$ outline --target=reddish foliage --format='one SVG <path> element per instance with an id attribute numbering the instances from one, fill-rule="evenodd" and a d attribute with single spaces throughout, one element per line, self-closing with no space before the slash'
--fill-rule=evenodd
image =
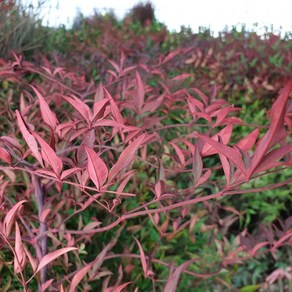
<path id="1" fill-rule="evenodd" d="M 290 132 L 288 99 L 292 89 L 292 81 L 288 81 L 271 109 L 269 129 L 259 140 L 259 128 L 251 130 L 249 135 L 237 141 L 231 140 L 234 127 L 245 123 L 235 115 L 240 109 L 231 105 L 225 100 L 209 96 L 196 88 L 185 88 L 183 82 L 191 75 L 181 74 L 169 80 L 167 71 L 181 51 L 187 55 L 188 50 L 183 49 L 172 52 L 155 64 L 150 62 L 133 66 L 126 63 L 132 56 L 123 49 L 120 55 L 120 62 L 109 61 L 115 71 L 107 71 L 104 85 L 87 82 L 85 78 L 60 67 L 55 67 L 46 60 L 46 66 L 39 67 L 15 55 L 15 62 L 1 62 L 1 79 L 21 86 L 21 101 L 12 98 L 8 101 L 19 108 L 13 112 L 2 104 L 1 111 L 5 116 L 8 127 L 3 127 L 3 134 L 0 138 L 0 169 L 6 174 L 0 177 L 2 213 L 6 214 L 0 225 L 0 233 L 3 240 L 2 247 L 14 253 L 15 275 L 21 274 L 19 280 L 26 290 L 31 279 L 35 278 L 45 288 L 49 284 L 56 289 L 63 289 L 63 285 L 70 285 L 70 291 L 74 290 L 81 281 L 88 284 L 112 273 L 101 268 L 117 243 L 126 224 L 134 218 L 148 216 L 162 239 L 170 240 L 181 231 L 193 227 L 202 215 L 194 210 L 195 205 L 201 202 L 209 209 L 208 201 L 224 196 L 239 195 L 243 184 L 277 166 L 289 167 L 292 159 L 285 159 L 292 151 L 292 147 L 287 136 L 287 128 Z M 252 256 L 256 255 L 262 247 L 268 246 L 273 253 L 283 245 L 291 243 L 291 227 L 277 234 L 277 240 L 271 236 L 249 245 L 248 238 L 228 249 L 223 240 L 216 242 L 222 267 L 239 262 L 250 256 L 242 256 L 243 247 Z M 115 230 L 115 226 L 122 226 L 91 262 L 80 260 L 81 246 L 91 242 L 94 235 Z M 186 269 L 195 261 L 191 260 L 171 269 L 164 291 L 175 291 L 182 272 L 201 278 L 216 275 L 219 271 L 197 274 Z M 168 266 L 168 264 L 146 255 L 141 242 L 135 238 L 139 250 L 144 276 L 155 280 L 155 272 L 151 267 L 153 262 Z M 224 234 L 241 213 L 227 206 L 224 211 L 232 213 L 220 220 Z M 66 269 L 67 277 L 51 282 L 46 279 L 47 275 L 56 276 L 48 267 L 59 263 Z M 93 216 L 86 225 L 81 216 L 91 208 L 97 210 L 98 218 Z M 119 291 L 132 283 L 119 284 L 124 275 L 120 275 L 113 288 Z M 150 86 L 147 79 L 160 76 L 159 90 L 156 86 Z M 24 270 L 26 261 L 31 264 L 33 272 L 29 278 Z M 24 86 L 27 76 L 38 75 L 29 86 Z M 226 180 L 213 179 L 218 171 L 223 171 Z M 205 162 L 211 155 L 218 158 L 213 166 Z M 187 185 L 181 188 L 179 178 L 183 174 L 187 179 Z M 15 190 L 21 174 L 25 179 L 20 190 Z M 204 227 L 220 232 L 211 223 Z M 128 232 L 143 225 L 127 226 Z M 209 186 L 215 186 L 213 194 L 207 192 Z M 104 280 L 104 287 L 110 290 L 108 280 Z M 15 196 L 10 200 L 7 189 Z M 137 206 L 131 205 L 134 196 Z M 142 180 L 138 172 L 145 174 Z M 34 249 L 33 255 L 26 251 Z M 40 270 L 41 276 L 35 277 Z"/>

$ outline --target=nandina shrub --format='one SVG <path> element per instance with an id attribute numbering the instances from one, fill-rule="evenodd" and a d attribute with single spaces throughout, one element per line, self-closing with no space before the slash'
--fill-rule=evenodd
<path id="1" fill-rule="evenodd" d="M 146 65 L 153 70 L 150 75 L 158 68 L 156 79 L 163 81 L 162 73 L 167 78 L 189 73 L 191 77 L 187 87 L 194 86 L 211 95 L 214 87 L 219 88 L 218 94 L 231 103 L 238 104 L 247 103 L 252 104 L 259 99 L 262 107 L 269 109 L 278 91 L 291 76 L 291 41 L 288 37 L 282 38 L 272 32 L 267 32 L 263 38 L 253 32 L 246 31 L 244 25 L 239 33 L 236 29 L 221 32 L 219 37 L 213 37 L 210 31 L 201 30 L 197 35 L 189 31 L 176 34 L 167 31 L 165 27 L 154 22 L 151 26 L 145 28 L 136 26 L 127 18 L 120 22 L 97 15 L 92 17 L 84 18 L 80 29 L 67 30 L 61 29 L 57 31 L 52 45 L 55 50 L 64 54 L 56 65 L 60 67 L 64 66 L 72 71 L 77 71 L 79 67 L 88 80 L 92 79 L 107 84 L 107 69 L 111 69 L 108 59 L 118 64 L 120 60 L 120 50 L 124 51 L 127 56 L 126 66 Z"/>
<path id="2" fill-rule="evenodd" d="M 184 75 L 168 79 L 161 69 L 164 80 L 161 93 L 146 83 L 147 73 L 151 72 L 147 66 L 124 68 L 125 54 L 121 58 L 120 66 L 110 61 L 117 73 L 111 71 L 108 86 L 91 84 L 76 74 L 54 66 L 46 60 L 46 66 L 38 68 L 16 56 L 14 62 L 2 62 L 1 77 L 6 87 L 8 102 L 0 104 L 5 127 L 1 124 L 0 150 L 1 166 L 1 256 L 3 263 L 3 283 L 27 291 L 34 291 L 38 285 L 40 291 L 66 289 L 73 292 L 79 284 L 83 290 L 107 290 L 135 289 L 175 291 L 182 273 L 181 287 L 205 289 L 201 279 L 209 279 L 206 285 L 220 283 L 230 288 L 233 268 L 246 259 L 271 252 L 275 257 L 278 251 L 285 253 L 291 238 L 291 227 L 288 223 L 273 237 L 254 239 L 238 228 L 236 233 L 232 234 L 232 226 L 242 218 L 242 213 L 231 206 L 223 203 L 226 197 L 274 189 L 291 183 L 291 179 L 259 188 L 244 188 L 248 183 L 270 171 L 278 172 L 291 165 L 291 144 L 287 135 L 291 130 L 290 104 L 288 98 L 292 88 L 292 81 L 287 83 L 271 109 L 269 126 L 260 137 L 258 127 L 236 140 L 232 137 L 233 129 L 244 122 L 234 115 L 241 110 L 214 96 L 209 97 L 195 87 L 185 88 L 181 81 L 188 77 Z M 7 274 L 13 262 L 13 275 Z M 25 84 L 30 76 L 34 77 L 29 84 Z"/>

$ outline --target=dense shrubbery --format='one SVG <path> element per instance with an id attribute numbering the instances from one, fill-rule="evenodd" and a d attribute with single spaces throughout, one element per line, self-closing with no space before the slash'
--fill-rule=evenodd
<path id="1" fill-rule="evenodd" d="M 20 1 L 10 0 L 0 2 L 0 57 L 6 57 L 12 50 L 18 53 L 25 53 L 28 55 L 37 49 L 40 49 L 46 37 L 46 30 L 41 26 L 41 21 L 38 17 L 40 7 L 34 8 L 28 5 L 28 0 L 25 4 Z M 39 4 L 41 7 L 41 0 Z"/>
<path id="2" fill-rule="evenodd" d="M 291 242 L 292 238 L 291 201 L 291 91 L 291 41 L 271 34 L 263 39 L 252 33 L 232 31 L 223 33 L 216 39 L 206 31 L 195 35 L 185 29 L 178 33 L 171 33 L 153 18 L 150 26 L 131 20 L 144 19 L 133 12 L 121 22 L 112 14 L 102 16 L 97 13 L 88 19 L 80 15 L 72 29 L 48 29 L 50 37 L 41 53 L 23 57 L 16 52 L 1 59 L 0 76 L 1 85 L 0 122 L 0 207 L 1 283 L 3 290 L 46 291 L 76 291 L 78 286 L 82 291 L 181 291 L 189 290 L 206 291 L 255 291 L 269 288 L 276 284 L 278 291 L 291 289 Z"/>

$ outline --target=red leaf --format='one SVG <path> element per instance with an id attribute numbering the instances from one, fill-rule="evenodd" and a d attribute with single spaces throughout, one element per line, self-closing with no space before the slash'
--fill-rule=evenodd
<path id="1" fill-rule="evenodd" d="M 110 105 L 112 114 L 115 120 L 119 123 L 124 124 L 124 119 L 117 105 L 113 99 L 111 97 L 110 101 Z"/>
<path id="2" fill-rule="evenodd" d="M 226 181 L 226 185 L 229 186 L 231 177 L 231 171 L 229 162 L 227 158 L 223 155 L 219 153 L 219 155 L 223 169 L 225 175 Z"/>
<path id="3" fill-rule="evenodd" d="M 4 233 L 7 238 L 10 234 L 15 221 L 15 218 L 19 210 L 24 202 L 28 202 L 25 200 L 21 200 L 23 201 L 19 201 L 16 205 L 14 205 L 12 209 L 9 210 L 5 217 L 3 224 Z"/>
<path id="4" fill-rule="evenodd" d="M 193 74 L 188 73 L 185 73 L 178 75 L 171 79 L 171 82 L 175 81 L 179 81 L 183 80 L 183 81 L 188 78 L 193 76 Z"/>
<path id="5" fill-rule="evenodd" d="M 59 178 L 54 172 L 49 170 L 43 169 L 38 169 L 33 172 L 37 174 L 37 173 L 44 174 L 46 176 L 53 177 L 57 179 Z"/>
<path id="6" fill-rule="evenodd" d="M 181 53 L 182 49 L 180 48 L 178 49 L 177 49 L 171 52 L 162 60 L 161 64 L 163 64 L 169 61 L 173 58 L 180 53 Z"/>
<path id="7" fill-rule="evenodd" d="M 20 230 L 18 225 L 16 221 L 15 223 L 15 248 L 14 267 L 14 274 L 20 273 L 24 268 L 26 263 L 26 257 L 25 250 L 24 250 L 21 238 Z"/>
<path id="8" fill-rule="evenodd" d="M 101 111 L 109 100 L 106 98 L 104 98 L 94 103 L 93 110 L 93 121 L 96 117 Z"/>
<path id="9" fill-rule="evenodd" d="M 210 115 L 212 117 L 217 116 L 216 122 L 214 126 L 218 126 L 222 124 L 222 123 L 230 112 L 232 112 L 240 110 L 240 108 L 235 108 L 232 106 L 228 106 L 223 108 L 215 112 Z"/>
<path id="10" fill-rule="evenodd" d="M 135 155 L 136 152 L 141 145 L 144 138 L 145 138 L 146 134 L 142 134 L 136 139 L 126 147 L 119 157 L 118 161 L 117 162 L 112 168 L 109 173 L 109 181 L 112 181 L 119 173 L 119 172 L 127 167 L 133 159 Z"/>
<path id="11" fill-rule="evenodd" d="M 215 148 L 217 151 L 225 156 L 231 161 L 246 175 L 246 170 L 243 163 L 241 155 L 238 149 L 229 147 L 229 146 L 222 144 L 224 143 L 217 142 L 210 138 L 199 134 L 197 134 L 199 138 L 203 139 L 206 142 Z"/>
<path id="12" fill-rule="evenodd" d="M 83 164 L 85 161 L 87 157 L 84 146 L 86 145 L 87 146 L 93 149 L 96 136 L 95 134 L 95 130 L 96 129 L 92 128 L 87 131 L 87 132 L 84 139 L 83 140 L 77 151 L 77 161 L 79 165 L 79 166 L 83 166 Z"/>
<path id="13" fill-rule="evenodd" d="M 55 76 L 55 75 L 64 71 L 64 68 L 60 67 L 56 67 L 58 68 L 55 68 L 53 72 L 53 76 Z"/>
<path id="14" fill-rule="evenodd" d="M 274 253 L 277 251 L 275 250 L 282 246 L 284 241 L 286 241 L 288 238 L 290 242 L 291 238 L 292 238 L 292 230 L 290 230 L 292 229 L 288 230 L 286 234 L 282 236 L 281 237 L 277 242 L 275 242 L 271 250 L 273 254 Z"/>
<path id="15" fill-rule="evenodd" d="M 34 275 L 40 271 L 40 270 L 51 262 L 65 253 L 70 252 L 68 251 L 78 250 L 77 248 L 73 247 L 65 247 L 67 248 L 62 248 L 53 252 L 49 253 L 42 258 L 39 264 L 37 269 L 34 274 Z"/>
<path id="16" fill-rule="evenodd" d="M 132 170 L 128 172 L 122 177 L 126 176 L 125 177 L 125 179 L 123 179 L 123 181 L 119 183 L 119 185 L 117 189 L 117 194 L 120 195 L 124 195 L 122 194 L 124 189 L 129 181 L 135 173 L 135 172 L 136 171 Z"/>
<path id="17" fill-rule="evenodd" d="M 163 100 L 165 96 L 163 93 L 162 95 L 161 95 L 153 101 L 147 102 L 144 106 L 142 112 L 142 113 L 149 112 L 155 112 L 156 109 L 161 105 Z"/>
<path id="18" fill-rule="evenodd" d="M 256 173 L 258 173 L 269 169 L 282 164 L 284 163 L 277 163 L 277 161 L 292 151 L 292 144 L 288 144 L 290 145 L 285 145 L 273 150 L 264 156 L 261 163 L 260 164 L 254 171 Z"/>
<path id="19" fill-rule="evenodd" d="M 58 177 L 60 177 L 61 171 L 62 173 L 63 164 L 61 159 L 57 156 L 55 152 L 37 133 L 33 132 L 33 136 L 36 138 L 40 145 L 42 150 L 42 156 L 43 158 L 46 162 L 52 169 L 57 176 Z"/>
<path id="20" fill-rule="evenodd" d="M 109 63 L 114 67 L 118 74 L 120 73 L 120 67 L 117 65 L 119 64 L 117 64 L 113 61 L 112 60 L 108 60 Z"/>
<path id="21" fill-rule="evenodd" d="M 201 155 L 200 155 L 198 146 L 197 146 L 194 151 L 193 156 L 193 162 L 192 167 L 194 179 L 194 183 L 196 184 L 198 183 L 200 178 L 201 178 L 203 167 L 203 165 Z"/>
<path id="22" fill-rule="evenodd" d="M 191 90 L 192 90 L 201 98 L 205 105 L 206 107 L 209 103 L 209 98 L 202 92 L 198 89 L 196 88 L 191 88 Z"/>
<path id="23" fill-rule="evenodd" d="M 69 292 L 75 292 L 77 287 L 80 282 L 92 267 L 93 263 L 89 263 L 77 272 L 72 279 L 72 281 L 69 288 Z"/>
<path id="24" fill-rule="evenodd" d="M 146 258 L 145 254 L 141 245 L 139 241 L 133 236 L 138 245 L 140 251 L 140 255 L 143 271 L 145 277 L 147 277 L 154 274 L 151 270 L 148 270 Z"/>
<path id="25" fill-rule="evenodd" d="M 105 257 L 108 253 L 115 245 L 116 244 L 121 232 L 123 228 L 121 228 L 116 232 L 115 236 L 111 240 L 100 252 L 96 257 L 92 263 L 93 263 L 92 269 L 89 274 L 89 278 L 93 278 L 101 267 L 105 259 Z"/>
<path id="26" fill-rule="evenodd" d="M 105 182 L 108 176 L 108 170 L 106 165 L 103 161 L 96 153 L 94 150 L 85 145 L 85 149 L 88 156 L 88 159 L 87 170 L 90 178 L 94 183 L 99 191 Z"/>
<path id="27" fill-rule="evenodd" d="M 127 128 L 127 126 L 119 122 L 114 121 L 114 120 L 105 119 L 101 119 L 96 121 L 95 121 L 92 126 L 94 127 L 103 126 L 110 126 L 120 128 Z"/>
<path id="28" fill-rule="evenodd" d="M 124 288 L 128 286 L 128 285 L 132 283 L 133 282 L 127 282 L 125 283 L 120 285 L 116 287 L 112 290 L 109 291 L 115 292 L 119 292 L 123 291 Z"/>
<path id="29" fill-rule="evenodd" d="M 176 292 L 176 289 L 179 281 L 180 275 L 187 267 L 196 261 L 197 260 L 189 260 L 176 268 L 174 272 L 172 273 L 167 281 L 167 282 L 164 288 L 164 292 Z"/>
<path id="30" fill-rule="evenodd" d="M 211 175 L 211 173 L 212 173 L 210 169 L 208 169 L 200 178 L 196 184 L 196 186 L 198 186 L 204 183 L 208 180 Z"/>
<path id="31" fill-rule="evenodd" d="M 166 179 L 165 170 L 163 163 L 159 157 L 156 157 L 158 161 L 159 166 L 158 164 L 157 179 L 163 181 L 167 180 Z"/>
<path id="32" fill-rule="evenodd" d="M 41 155 L 38 149 L 38 146 L 36 141 L 32 134 L 30 133 L 25 124 L 22 117 L 18 110 L 16 110 L 17 121 L 21 132 L 23 137 L 31 151 L 33 155 L 37 160 L 40 164 L 42 167 L 43 165 L 43 163 Z"/>
<path id="33" fill-rule="evenodd" d="M 243 150 L 247 151 L 251 150 L 255 143 L 257 139 L 259 133 L 259 129 L 255 129 L 255 130 L 246 136 L 235 145 Z"/>
<path id="34" fill-rule="evenodd" d="M 63 171 L 60 179 L 63 180 L 74 173 L 81 170 L 81 168 L 74 168 L 70 169 Z"/>
<path id="35" fill-rule="evenodd" d="M 232 133 L 233 127 L 232 125 L 228 125 L 212 137 L 213 140 L 218 141 L 218 139 L 219 135 L 222 139 L 223 144 L 227 144 L 228 143 Z M 205 144 L 202 149 L 202 151 L 201 153 L 203 157 L 206 156 L 212 155 L 218 153 L 218 151 L 216 151 L 216 149 L 209 144 Z"/>
<path id="36" fill-rule="evenodd" d="M 17 149 L 21 154 L 22 152 L 22 148 L 20 144 L 17 139 L 12 137 L 6 136 L 1 136 L 0 139 L 1 140 L 5 143 L 5 146 L 6 144 L 8 148 L 12 147 Z"/>
<path id="37" fill-rule="evenodd" d="M 35 92 L 39 100 L 40 107 L 43 120 L 48 125 L 53 129 L 55 129 L 58 123 L 56 116 L 51 110 L 43 97 L 40 93 L 35 87 L 31 86 Z"/>
<path id="38" fill-rule="evenodd" d="M 41 285 L 41 291 L 44 292 L 50 287 L 51 287 L 52 283 L 53 283 L 54 279 L 51 279 L 47 281 Z"/>
<path id="39" fill-rule="evenodd" d="M 68 97 L 63 95 L 63 98 L 71 104 L 81 115 L 89 125 L 92 119 L 92 113 L 90 109 L 86 103 L 74 96 L 72 97 L 74 98 Z"/>
<path id="40" fill-rule="evenodd" d="M 250 252 L 252 256 L 255 256 L 256 252 L 261 248 L 265 246 L 269 245 L 269 242 L 262 242 L 257 244 L 252 248 L 252 250 Z"/>
<path id="41" fill-rule="evenodd" d="M 292 80 L 290 80 L 284 88 L 279 96 L 273 105 L 271 111 L 271 119 L 270 117 L 271 123 L 270 128 L 260 141 L 258 145 L 252 158 L 252 162 L 250 170 L 249 175 L 252 175 L 261 162 L 264 156 L 272 146 L 276 144 L 282 140 L 286 137 L 286 133 L 285 129 L 284 124 L 285 115 L 287 102 L 289 95 L 292 90 Z"/>
<path id="42" fill-rule="evenodd" d="M 197 107 L 200 111 L 201 112 L 205 112 L 204 105 L 201 101 L 198 100 L 191 96 L 188 96 L 187 99 L 190 110 L 193 115 L 196 111 L 197 112 L 195 107 Z"/>
<path id="43" fill-rule="evenodd" d="M 140 114 L 142 113 L 142 108 L 144 103 L 145 93 L 144 86 L 140 76 L 138 72 L 136 72 L 136 80 L 137 86 L 136 91 L 134 95 L 134 101 L 137 109 L 137 113 Z"/>
<path id="44" fill-rule="evenodd" d="M 120 72 L 120 77 L 121 77 L 127 74 L 136 68 L 138 66 L 132 66 L 128 67 L 122 70 L 121 74 Z"/>
<path id="45" fill-rule="evenodd" d="M 11 156 L 9 152 L 2 148 L 0 148 L 0 159 L 7 163 L 11 165 L 12 160 Z"/>
<path id="46" fill-rule="evenodd" d="M 0 203 L 1 205 L 3 201 L 4 193 L 8 184 L 9 184 L 9 181 L 1 181 L 0 188 Z"/>
<path id="47" fill-rule="evenodd" d="M 179 159 L 182 166 L 184 166 L 185 162 L 185 157 L 182 151 L 177 145 L 172 142 L 169 142 L 169 143 L 174 149 Z"/>
<path id="48" fill-rule="evenodd" d="M 98 87 L 95 93 L 94 99 L 94 103 L 97 103 L 103 99 L 104 99 L 104 89 L 101 83 L 99 83 Z"/>

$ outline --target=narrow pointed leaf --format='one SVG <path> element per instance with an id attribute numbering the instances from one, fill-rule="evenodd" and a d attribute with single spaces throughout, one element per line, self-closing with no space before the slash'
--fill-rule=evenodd
<path id="1" fill-rule="evenodd" d="M 5 162 L 9 164 L 11 164 L 12 160 L 10 153 L 6 150 L 0 147 L 0 159 Z"/>
<path id="2" fill-rule="evenodd" d="M 185 157 L 182 151 L 175 143 L 171 142 L 168 143 L 174 148 L 174 149 L 177 155 L 182 166 L 184 166 L 185 162 Z"/>
<path id="3" fill-rule="evenodd" d="M 24 268 L 26 263 L 26 255 L 24 250 L 23 245 L 21 238 L 20 230 L 18 225 L 16 221 L 15 223 L 15 249 L 14 268 L 14 274 L 20 273 Z"/>
<path id="4" fill-rule="evenodd" d="M 110 94 L 106 89 L 104 89 L 106 97 L 108 98 L 110 102 L 110 106 L 111 112 L 113 116 L 116 121 L 122 124 L 124 124 L 124 119 L 116 103 L 113 98 Z"/>
<path id="5" fill-rule="evenodd" d="M 78 285 L 88 272 L 92 267 L 93 263 L 89 263 L 77 272 L 72 279 L 69 289 L 69 292 L 75 292 Z"/>
<path id="6" fill-rule="evenodd" d="M 109 60 L 108 61 L 115 69 L 117 73 L 120 73 L 120 69 L 119 65 L 114 62 L 115 61 Z"/>
<path id="7" fill-rule="evenodd" d="M 173 58 L 180 53 L 181 53 L 182 49 L 180 48 L 178 49 L 177 49 L 171 52 L 162 60 L 161 64 L 163 64 L 169 61 Z"/>
<path id="8" fill-rule="evenodd" d="M 119 122 L 113 121 L 115 120 L 105 119 L 102 119 L 95 121 L 92 126 L 95 127 L 108 126 L 118 128 L 127 128 L 127 126 Z"/>
<path id="9" fill-rule="evenodd" d="M 124 288 L 128 286 L 128 285 L 132 283 L 133 282 L 127 282 L 125 283 L 120 285 L 114 288 L 114 290 L 109 290 L 115 292 L 120 292 L 124 291 Z"/>
<path id="10" fill-rule="evenodd" d="M 42 166 L 43 166 L 43 163 L 41 155 L 38 149 L 38 146 L 36 141 L 32 134 L 30 133 L 25 124 L 21 115 L 17 109 L 16 111 L 16 115 L 18 124 L 23 137 L 31 151 L 33 155 Z"/>
<path id="11" fill-rule="evenodd" d="M 86 145 L 87 146 L 91 148 L 95 147 L 94 146 L 96 136 L 95 135 L 95 130 L 96 129 L 92 128 L 86 132 L 85 137 L 82 142 L 77 151 L 77 161 L 80 166 L 82 166 L 85 161 L 87 157 L 84 146 Z"/>
<path id="12" fill-rule="evenodd" d="M 51 286 L 54 281 L 54 279 L 51 279 L 47 281 L 41 285 L 41 291 L 44 292 L 50 287 L 51 287 Z"/>
<path id="13" fill-rule="evenodd" d="M 238 149 L 229 147 L 229 146 L 222 144 L 224 143 L 217 142 L 210 138 L 202 135 L 198 134 L 198 137 L 202 139 L 213 147 L 220 153 L 225 156 L 231 161 L 245 174 L 246 174 L 246 170 L 243 163 L 241 155 Z"/>
<path id="14" fill-rule="evenodd" d="M 31 86 L 36 94 L 39 100 L 40 107 L 43 120 L 48 125 L 53 129 L 55 129 L 58 123 L 56 116 L 51 110 L 49 106 L 42 95 L 41 94 L 35 87 Z"/>
<path id="15" fill-rule="evenodd" d="M 202 92 L 198 89 L 196 88 L 191 88 L 191 90 L 192 90 L 201 98 L 205 105 L 206 107 L 209 103 L 209 97 L 208 97 Z"/>
<path id="16" fill-rule="evenodd" d="M 119 228 L 115 235 L 111 240 L 100 252 L 96 257 L 92 263 L 93 263 L 93 265 L 90 275 L 95 275 L 96 273 L 101 267 L 105 259 L 105 257 L 108 253 L 116 244 L 123 228 L 122 226 L 121 228 Z"/>
<path id="17" fill-rule="evenodd" d="M 240 110 L 240 108 L 235 108 L 232 106 L 227 106 L 210 115 L 211 117 L 216 116 L 217 116 L 216 122 L 214 126 L 219 126 L 225 119 L 228 115 L 229 113 Z"/>
<path id="18" fill-rule="evenodd" d="M 247 151 L 251 150 L 255 143 L 258 137 L 259 133 L 259 129 L 255 129 L 255 130 L 246 136 L 235 145 L 243 150 Z"/>
<path id="19" fill-rule="evenodd" d="M 122 195 L 122 193 L 127 184 L 132 177 L 135 173 L 135 172 L 136 171 L 132 170 L 128 172 L 123 176 L 125 176 L 125 180 L 124 178 L 123 181 L 119 183 L 119 185 L 117 189 L 117 193 L 120 195 Z"/>
<path id="20" fill-rule="evenodd" d="M 94 96 L 94 103 L 97 103 L 103 99 L 104 99 L 104 88 L 102 84 L 103 83 L 99 83 L 99 84 Z"/>
<path id="21" fill-rule="evenodd" d="M 117 162 L 112 168 L 109 173 L 109 181 L 111 181 L 119 174 L 121 170 L 125 169 L 130 163 L 133 159 L 135 155 L 136 152 L 141 145 L 146 135 L 147 134 L 143 134 L 141 135 L 126 147 L 119 157 L 118 161 Z"/>
<path id="22" fill-rule="evenodd" d="M 72 169 L 68 169 L 64 171 L 63 171 L 60 179 L 63 180 L 69 176 L 70 176 L 78 171 L 83 170 L 80 168 L 70 168 Z"/>
<path id="23" fill-rule="evenodd" d="M 163 163 L 159 157 L 156 157 L 158 162 L 158 166 L 157 177 L 158 180 L 164 181 L 166 180 L 165 169 Z"/>
<path id="24" fill-rule="evenodd" d="M 140 251 L 141 265 L 142 263 L 143 272 L 145 277 L 148 277 L 150 274 L 153 274 L 153 272 L 151 273 L 151 271 L 148 271 L 146 257 L 144 252 L 142 246 L 138 240 L 139 239 L 137 239 L 133 236 L 135 240 L 136 241 Z"/>
<path id="25" fill-rule="evenodd" d="M 204 183 L 208 180 L 212 173 L 210 169 L 209 169 L 201 176 L 196 184 L 196 186 L 198 186 Z"/>
<path id="26" fill-rule="evenodd" d="M 218 141 L 218 139 L 219 135 L 222 139 L 222 143 L 226 145 L 229 141 L 233 130 L 233 126 L 232 125 L 228 125 L 212 137 L 213 140 Z M 208 143 L 209 144 L 204 143 L 206 144 L 204 145 L 201 153 L 203 157 L 206 156 L 212 155 L 218 153 L 218 152 L 212 145 Z"/>
<path id="27" fill-rule="evenodd" d="M 230 178 L 231 173 L 230 166 L 228 159 L 225 157 L 227 156 L 225 156 L 220 153 L 219 154 L 219 155 L 223 169 L 225 175 L 226 181 L 226 185 L 229 186 L 230 182 L 230 181 L 231 176 Z"/>
<path id="28" fill-rule="evenodd" d="M 118 123 L 123 124 L 124 124 L 124 119 L 116 103 L 113 99 L 110 99 L 110 105 L 112 114 L 114 118 Z"/>
<path id="29" fill-rule="evenodd" d="M 164 288 L 164 292 L 176 292 L 176 291 L 180 276 L 181 273 L 193 263 L 196 261 L 194 260 L 190 260 L 177 267 L 175 270 L 171 275 L 167 281 L 167 282 Z"/>
<path id="30" fill-rule="evenodd" d="M 145 93 L 144 86 L 139 73 L 137 71 L 136 74 L 136 80 L 137 86 L 135 96 L 134 94 L 135 99 L 134 99 L 138 114 L 141 114 L 143 105 L 144 103 Z"/>
<path id="31" fill-rule="evenodd" d="M 24 202 L 28 202 L 25 200 L 21 200 L 23 201 L 19 201 L 16 205 L 14 205 L 12 209 L 10 209 L 6 215 L 3 223 L 4 233 L 7 238 L 10 234 L 15 221 L 16 216 L 19 210 Z"/>
<path id="32" fill-rule="evenodd" d="M 41 270 L 44 267 L 57 258 L 66 253 L 70 251 L 77 250 L 78 250 L 77 248 L 73 247 L 66 247 L 68 248 L 63 248 L 59 250 L 49 253 L 42 258 L 40 262 L 36 271 L 35 270 L 35 274 Z"/>
<path id="33" fill-rule="evenodd" d="M 96 117 L 102 110 L 109 101 L 107 98 L 103 98 L 103 99 L 98 101 L 94 103 L 93 110 L 93 121 Z"/>
<path id="34" fill-rule="evenodd" d="M 184 73 L 179 75 L 178 75 L 173 78 L 171 78 L 171 82 L 178 81 L 183 81 L 188 78 L 193 76 L 193 74 L 188 73 Z"/>
<path id="35" fill-rule="evenodd" d="M 22 147 L 16 138 L 8 136 L 2 136 L 1 135 L 0 140 L 4 142 L 6 146 L 12 147 L 16 149 L 21 153 L 22 153 Z"/>
<path id="36" fill-rule="evenodd" d="M 198 183 L 200 178 L 201 178 L 203 168 L 203 164 L 201 156 L 199 152 L 199 147 L 197 146 L 194 151 L 193 158 L 192 157 L 193 161 L 192 169 L 193 171 L 194 183 L 196 184 Z"/>
<path id="37" fill-rule="evenodd" d="M 103 161 L 96 153 L 94 150 L 85 145 L 85 149 L 88 156 L 88 159 L 87 170 L 90 178 L 94 183 L 99 191 L 105 182 L 108 176 L 108 170 L 106 165 Z"/>
<path id="38" fill-rule="evenodd" d="M 292 144 L 288 144 L 290 145 L 285 145 L 273 150 L 264 156 L 261 163 L 259 165 L 254 171 L 254 173 L 258 173 L 272 168 L 282 164 L 285 164 L 283 163 L 277 163 L 277 159 L 278 160 L 282 158 L 287 154 L 292 152 Z"/>
<path id="39" fill-rule="evenodd" d="M 73 96 L 73 98 L 65 96 L 62 97 L 73 106 L 81 115 L 88 124 L 89 124 L 92 119 L 92 113 L 90 109 L 86 103 L 76 97 Z"/>
<path id="40" fill-rule="evenodd" d="M 148 102 L 144 104 L 142 111 L 142 113 L 149 112 L 155 112 L 157 109 L 162 103 L 165 96 L 165 94 L 162 94 L 162 95 L 158 97 L 158 98 L 153 101 Z"/>
<path id="41" fill-rule="evenodd" d="M 279 96 L 273 105 L 271 111 L 271 124 L 269 129 L 263 137 L 258 144 L 254 154 L 252 158 L 252 164 L 250 170 L 250 176 L 261 162 L 264 156 L 272 146 L 276 144 L 282 140 L 286 137 L 286 133 L 284 125 L 284 121 L 285 117 L 287 102 L 289 95 L 292 90 L 292 80 L 290 80 L 284 88 Z"/>
<path id="42" fill-rule="evenodd" d="M 231 169 L 230 164 L 227 158 L 219 152 L 219 155 L 223 169 L 225 175 L 226 181 L 227 188 L 229 186 L 231 177 Z M 221 138 L 219 135 L 218 139 L 219 137 L 218 141 L 222 143 Z"/>
<path id="43" fill-rule="evenodd" d="M 42 151 L 42 156 L 43 158 L 46 162 L 52 169 L 59 178 L 62 171 L 63 165 L 62 161 L 57 155 L 53 149 L 48 145 L 48 143 L 43 140 L 37 133 L 33 132 L 33 135 L 37 140 L 41 147 Z"/>
<path id="44" fill-rule="evenodd" d="M 42 169 L 38 169 L 33 172 L 37 174 L 38 173 L 42 174 L 46 176 L 52 177 L 58 179 L 59 177 L 55 174 L 56 173 L 50 170 Z"/>

